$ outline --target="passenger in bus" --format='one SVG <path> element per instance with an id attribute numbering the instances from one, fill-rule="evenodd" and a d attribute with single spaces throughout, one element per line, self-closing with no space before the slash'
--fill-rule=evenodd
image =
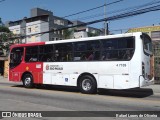
<path id="1" fill-rule="evenodd" d="M 126 51 L 123 57 L 124 60 L 130 60 L 131 59 L 131 55 L 130 50 L 126 50 Z"/>
<path id="2" fill-rule="evenodd" d="M 103 54 L 101 58 L 101 60 L 109 60 L 110 58 L 110 54 L 111 53 L 107 52 Z"/>
<path id="3" fill-rule="evenodd" d="M 91 52 L 87 52 L 89 53 L 87 54 L 85 59 L 90 61 L 94 59 L 94 56 L 92 51 L 89 51 Z"/>
<path id="4" fill-rule="evenodd" d="M 93 48 L 89 48 L 87 51 L 86 56 L 85 54 L 85 59 L 90 61 L 91 60 L 95 59 L 94 58 L 94 52 L 93 54 L 94 49 Z"/>

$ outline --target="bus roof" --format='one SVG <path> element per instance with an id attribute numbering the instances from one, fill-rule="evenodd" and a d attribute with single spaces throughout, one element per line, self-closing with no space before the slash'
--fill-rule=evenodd
<path id="1" fill-rule="evenodd" d="M 46 43 L 44 42 L 35 42 L 31 43 L 28 43 L 24 44 L 26 43 L 22 44 L 14 44 L 10 46 L 10 48 L 17 47 L 21 47 L 30 46 L 43 45 Z"/>
<path id="2" fill-rule="evenodd" d="M 54 41 L 48 41 L 44 43 L 46 44 L 50 44 L 65 43 L 74 42 L 83 41 L 87 41 L 85 40 L 89 41 L 92 40 L 105 39 L 118 38 L 123 37 L 127 37 L 139 35 L 142 35 L 142 32 L 135 32 L 133 33 L 127 33 L 121 34 L 111 35 L 103 36 L 89 37 L 74 39 L 69 39 Z"/>
<path id="3" fill-rule="evenodd" d="M 23 44 L 15 44 L 10 47 L 10 48 L 17 47 L 34 46 L 39 45 L 50 44 L 65 43 L 74 42 L 83 41 L 87 41 L 85 40 L 89 41 L 92 40 L 105 39 L 116 38 L 123 37 L 127 37 L 139 35 L 142 35 L 142 32 L 136 32 L 134 33 L 128 33 L 120 34 L 112 35 L 102 36 L 90 37 L 75 39 L 69 39 L 54 41 L 40 42 L 29 43 Z"/>

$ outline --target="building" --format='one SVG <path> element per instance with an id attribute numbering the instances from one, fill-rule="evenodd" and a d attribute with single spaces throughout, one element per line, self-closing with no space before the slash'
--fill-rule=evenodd
<path id="1" fill-rule="evenodd" d="M 160 26 L 153 26 L 155 25 L 151 26 L 137 28 L 133 28 L 128 30 L 128 32 L 142 32 L 146 33 L 152 38 L 153 42 L 160 41 Z"/>
<path id="2" fill-rule="evenodd" d="M 43 34 L 39 34 L 37 33 L 41 33 L 49 31 L 53 29 L 57 30 L 58 29 L 65 27 L 72 23 L 69 20 L 61 18 L 62 17 L 55 16 L 54 17 L 53 12 L 39 8 L 33 8 L 32 10 L 31 8 L 30 18 L 25 17 L 21 20 L 14 21 L 10 21 L 7 25 L 11 31 L 15 34 L 21 35 L 22 37 L 21 39 L 20 37 L 20 41 L 23 43 L 33 42 L 48 41 L 59 40 L 63 39 L 63 31 L 56 31 L 48 33 Z M 22 36 L 27 36 L 25 37 Z"/>
<path id="3" fill-rule="evenodd" d="M 95 36 L 104 35 L 104 32 L 102 30 L 92 27 L 88 27 L 90 26 L 85 25 L 85 23 L 81 21 L 72 21 L 73 25 L 74 26 L 79 25 L 83 25 L 81 26 L 75 27 L 74 29 L 74 33 L 73 38 L 88 37 Z"/>
<path id="4" fill-rule="evenodd" d="M 160 25 L 155 26 L 155 25 L 151 26 L 137 28 L 133 28 L 128 30 L 128 32 L 143 32 L 148 34 L 151 38 L 153 42 L 153 46 L 154 58 L 154 65 L 155 77 L 155 81 L 156 83 L 160 83 Z"/>

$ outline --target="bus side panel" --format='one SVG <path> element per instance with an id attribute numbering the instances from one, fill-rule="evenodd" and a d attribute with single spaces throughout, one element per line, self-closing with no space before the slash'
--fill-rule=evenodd
<path id="1" fill-rule="evenodd" d="M 142 61 L 141 63 L 142 59 L 142 51 L 143 53 L 142 48 L 143 50 L 142 45 L 142 41 L 139 35 L 138 36 L 134 36 L 136 37 L 135 46 L 135 51 L 133 56 L 130 62 L 130 85 L 129 83 L 130 88 L 134 88 L 139 87 L 139 78 L 142 74 Z"/>
<path id="2" fill-rule="evenodd" d="M 113 89 L 114 87 L 114 79 L 112 75 L 100 75 L 99 77 L 98 88 L 102 88 Z"/>
<path id="3" fill-rule="evenodd" d="M 127 87 L 128 81 L 129 83 L 129 78 L 127 78 L 125 77 L 129 75 L 129 62 L 127 61 L 106 61 L 102 62 L 99 62 L 98 67 L 98 72 L 97 72 L 99 76 L 98 83 L 98 88 L 113 89 L 126 89 Z"/>
<path id="4" fill-rule="evenodd" d="M 21 81 L 21 77 L 24 71 L 25 62 L 24 64 L 22 61 L 22 63 L 14 68 L 10 69 L 9 72 L 9 81 L 21 82 L 19 81 Z"/>
<path id="5" fill-rule="evenodd" d="M 130 83 L 129 75 L 114 75 L 114 89 L 127 89 L 131 87 L 129 85 Z"/>
<path id="6" fill-rule="evenodd" d="M 63 85 L 76 86 L 77 84 L 77 80 L 79 76 L 80 75 L 84 73 L 88 73 L 93 75 L 95 78 L 97 82 L 97 86 L 98 88 L 115 89 L 113 88 L 120 89 L 126 89 L 127 87 L 127 86 L 123 84 L 128 84 L 129 78 L 127 77 L 126 79 L 126 77 L 129 73 L 129 62 L 127 61 L 113 61 L 115 62 L 109 61 L 106 61 L 102 62 L 60 62 L 48 63 L 44 63 L 43 72 L 44 70 L 43 77 L 43 84 Z"/>
<path id="7" fill-rule="evenodd" d="M 79 76 L 81 72 L 81 69 L 86 69 L 83 67 L 85 67 L 83 63 L 81 62 L 53 62 L 54 63 L 47 62 L 49 63 L 45 62 L 44 61 L 43 67 L 44 65 L 43 70 L 43 84 L 50 84 L 57 85 L 61 85 L 76 86 L 77 84 L 77 79 Z M 79 67 L 80 66 L 82 67 Z"/>
<path id="8" fill-rule="evenodd" d="M 26 72 L 28 72 L 32 74 L 33 78 L 33 83 L 40 84 L 44 83 L 42 82 L 43 80 L 43 70 L 42 72 L 43 68 L 43 63 L 39 62 L 35 62 L 31 63 L 32 62 L 28 63 L 25 63 L 23 67 L 23 73 Z"/>

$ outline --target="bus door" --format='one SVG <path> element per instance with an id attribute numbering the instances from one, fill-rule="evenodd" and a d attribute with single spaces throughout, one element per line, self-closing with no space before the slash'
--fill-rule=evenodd
<path id="1" fill-rule="evenodd" d="M 24 52 L 24 48 L 22 47 L 16 47 L 18 48 L 14 48 L 11 50 L 10 57 L 9 72 L 9 80 L 20 81 L 21 79 L 21 71 L 23 66 L 21 65 L 20 65 L 22 61 Z"/>

